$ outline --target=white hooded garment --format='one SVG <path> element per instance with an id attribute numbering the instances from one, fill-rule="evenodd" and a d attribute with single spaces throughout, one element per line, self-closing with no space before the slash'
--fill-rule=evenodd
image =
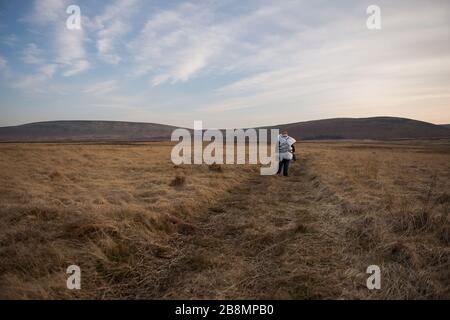
<path id="1" fill-rule="evenodd" d="M 286 160 L 292 160 L 293 158 L 292 150 L 292 146 L 296 141 L 295 139 L 289 136 L 284 137 L 281 135 L 278 136 L 279 152 L 279 160 L 281 161 L 285 159 Z"/>

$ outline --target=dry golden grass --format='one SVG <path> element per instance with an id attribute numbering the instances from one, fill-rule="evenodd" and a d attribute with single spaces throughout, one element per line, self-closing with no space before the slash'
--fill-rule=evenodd
<path id="1" fill-rule="evenodd" d="M 342 225 L 346 225 L 352 269 L 348 271 L 357 273 L 369 264 L 379 264 L 384 274 L 384 290 L 370 292 L 369 298 L 450 298 L 450 292 L 450 160 L 450 146 L 448 141 L 405 141 L 386 143 L 343 143 L 311 144 L 306 147 L 308 156 L 313 159 L 311 169 L 330 190 L 334 194 L 342 200 L 342 213 L 340 217 Z M 363 288 L 357 293 L 342 294 L 347 297 L 367 298 L 367 289 Z"/>
<path id="2" fill-rule="evenodd" d="M 26 299 L 59 298 L 286 298 L 290 299 L 331 298 L 450 298 L 449 265 L 450 147 L 448 142 L 411 141 L 407 142 L 311 142 L 298 144 L 300 161 L 291 164 L 291 177 L 260 177 L 257 166 L 200 165 L 174 166 L 170 160 L 171 143 L 108 144 L 0 144 L 0 297 Z M 369 291 L 365 286 L 367 275 L 365 271 L 369 264 L 379 264 L 382 271 L 382 290 Z M 82 273 L 82 290 L 66 289 L 66 267 L 72 264 L 80 265 Z"/>
<path id="3" fill-rule="evenodd" d="M 141 265 L 156 265 L 155 260 L 166 259 L 176 254 L 170 244 L 173 234 L 190 232 L 193 227 L 187 221 L 201 214 L 202 207 L 210 205 L 225 190 L 240 182 L 240 173 L 230 169 L 219 173 L 213 172 L 206 166 L 193 166 L 175 167 L 170 160 L 171 145 L 160 143 L 143 145 L 65 145 L 35 144 L 1 145 L 0 184 L 1 220 L 0 250 L 1 296 L 16 298 L 53 298 L 119 296 L 123 284 L 133 285 L 133 274 L 139 271 Z M 83 276 L 83 290 L 76 292 L 68 291 L 65 287 L 65 268 L 71 264 L 80 264 Z"/>

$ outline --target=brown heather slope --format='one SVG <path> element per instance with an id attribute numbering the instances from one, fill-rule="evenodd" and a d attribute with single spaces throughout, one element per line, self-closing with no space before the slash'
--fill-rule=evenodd
<path id="1" fill-rule="evenodd" d="M 301 122 L 274 126 L 273 128 L 279 128 L 288 130 L 290 135 L 296 138 L 306 140 L 329 139 L 364 139 L 381 140 L 404 139 L 450 138 L 450 129 L 445 127 L 421 121 L 403 118 L 391 117 L 373 117 L 369 118 L 340 118 Z"/>
<path id="2" fill-rule="evenodd" d="M 9 127 L 0 127 L 0 141 L 40 141 L 44 142 L 51 141 L 153 141 L 170 140 L 170 135 L 176 127 L 166 125 L 150 123 L 124 122 L 117 121 L 50 121 L 46 122 L 41 122 Z"/>
<path id="3" fill-rule="evenodd" d="M 10 127 L 0 127 L 0 141 L 17 142 L 26 141 L 30 142 L 69 141 L 169 141 L 175 127 L 161 124 L 126 122 L 106 121 L 49 121 Z M 277 125 L 269 128 L 288 129 L 291 136 L 300 140 L 337 139 L 364 139 L 381 140 L 404 139 L 423 139 L 450 138 L 450 129 L 439 125 L 409 119 L 390 117 L 375 117 L 371 118 L 342 118 L 319 120 Z"/>
<path id="4" fill-rule="evenodd" d="M 448 141 L 408 141 L 404 142 L 309 142 L 298 145 L 300 161 L 292 163 L 290 178 L 260 176 L 256 166 L 174 166 L 170 161 L 171 143 L 147 143 L 125 145 L 39 144 L 0 144 L 0 298 L 166 298 L 273 298 L 306 299 L 342 298 L 387 299 L 450 298 L 450 194 L 450 145 Z M 82 291 L 70 291 L 65 288 L 65 270 L 70 263 L 80 265 L 82 272 Z M 366 287 L 366 267 L 372 264 L 380 265 L 382 272 L 382 290 L 370 292 Z"/>

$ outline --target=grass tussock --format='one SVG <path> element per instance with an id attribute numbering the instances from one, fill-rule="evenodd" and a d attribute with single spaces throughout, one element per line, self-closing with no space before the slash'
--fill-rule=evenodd
<path id="1" fill-rule="evenodd" d="M 177 176 L 171 181 L 170 185 L 175 187 L 179 186 L 183 186 L 186 182 L 186 180 L 185 176 Z"/>

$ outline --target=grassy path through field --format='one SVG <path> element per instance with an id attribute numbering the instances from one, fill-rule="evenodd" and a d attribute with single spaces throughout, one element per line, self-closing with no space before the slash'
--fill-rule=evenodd
<path id="1" fill-rule="evenodd" d="M 252 175 L 246 183 L 231 191 L 229 195 L 208 210 L 199 221 L 192 222 L 199 228 L 190 235 L 179 235 L 174 241 L 179 248 L 177 256 L 160 267 L 157 283 L 149 283 L 140 287 L 136 293 L 137 298 L 227 299 L 252 298 L 263 299 L 277 298 L 298 299 L 340 297 L 345 283 L 345 271 L 347 267 L 344 261 L 345 240 L 337 224 L 340 207 L 337 199 L 322 186 L 316 177 L 308 172 L 308 160 L 304 158 L 291 166 L 290 177 L 266 176 Z"/>

